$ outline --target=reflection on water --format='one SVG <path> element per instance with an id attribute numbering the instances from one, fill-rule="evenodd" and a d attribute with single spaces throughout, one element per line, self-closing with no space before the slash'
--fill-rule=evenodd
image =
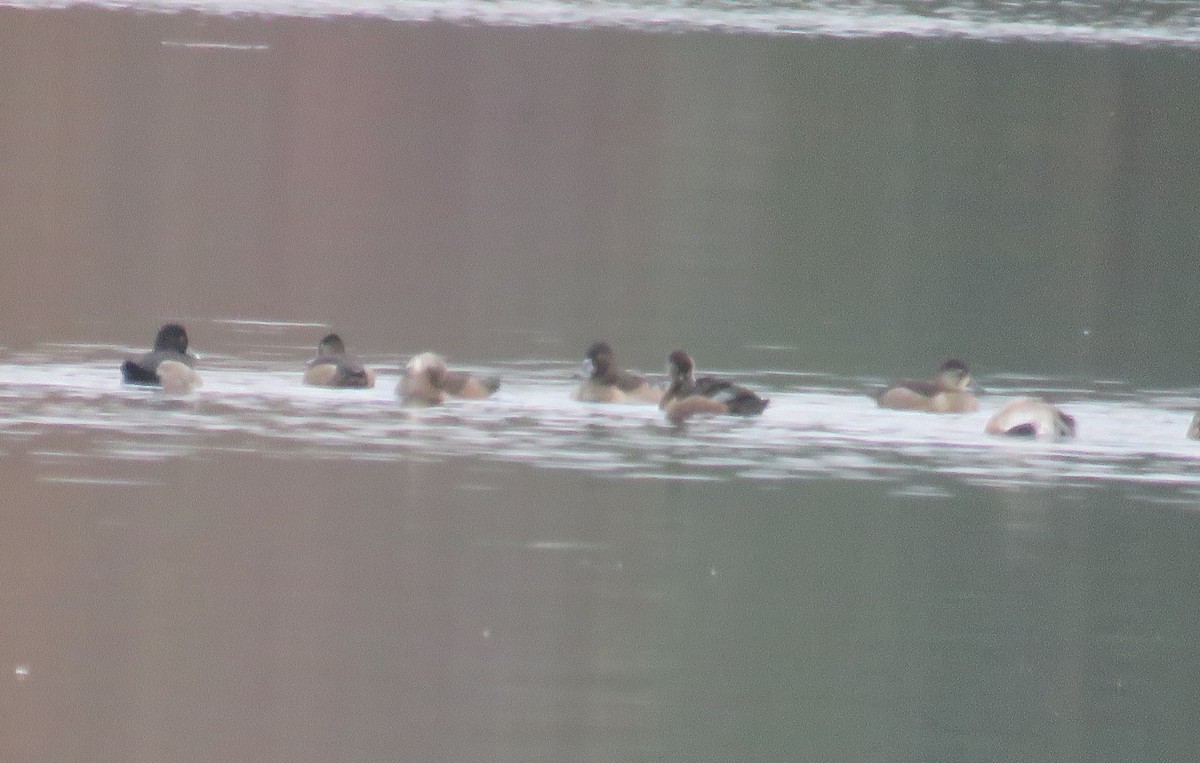
<path id="1" fill-rule="evenodd" d="M 106 482 L 103 465 L 122 460 L 152 460 L 234 451 L 289 458 L 441 461 L 466 457 L 639 479 L 718 480 L 738 477 L 759 480 L 822 478 L 888 481 L 907 494 L 924 495 L 928 475 L 939 474 L 976 486 L 1123 484 L 1146 499 L 1172 501 L 1196 495 L 1200 480 L 1197 445 L 1184 437 L 1195 395 L 1187 391 L 1130 390 L 1117 384 L 1009 377 L 992 378 L 980 413 L 962 416 L 938 416 L 878 409 L 866 393 L 881 384 L 879 379 L 853 379 L 775 369 L 729 371 L 772 399 L 764 416 L 700 418 L 681 430 L 669 426 L 654 406 L 581 404 L 570 400 L 572 362 L 529 359 L 509 362 L 499 368 L 504 380 L 500 393 L 485 401 L 460 401 L 431 410 L 399 407 L 394 392 L 399 364 L 381 361 L 379 384 L 372 390 L 326 390 L 300 385 L 301 361 L 205 356 L 201 391 L 179 399 L 151 389 L 122 387 L 115 369 L 116 348 L 60 345 L 27 356 L 11 355 L 0 368 L 0 443 L 34 452 L 43 463 L 43 479 L 76 480 L 90 477 L 71 472 L 71 463 L 86 463 L 91 477 Z M 1063 442 L 1014 441 L 983 435 L 983 424 L 1013 396 L 1046 393 L 1080 421 L 1079 437 Z M 46 432 L 72 432 L 69 452 L 40 450 Z"/>
<path id="2" fill-rule="evenodd" d="M 1194 720 L 1200 590 L 1197 444 L 1183 437 L 1197 397 L 1194 345 L 1200 114 L 1195 3 L 1078 3 L 454 2 L 109 0 L 102 7 L 202 10 L 181 14 L 0 9 L 0 240 L 6 263 L 0 298 L 0 479 L 6 485 L 0 571 L 0 760 L 93 761 L 572 760 L 1190 760 L 1200 745 Z M 568 400 L 569 376 L 588 342 L 609 339 L 632 368 L 657 368 L 670 347 L 693 349 L 704 371 L 725 371 L 773 399 L 763 417 L 668 427 L 654 408 L 585 406 Z M 949 352 L 967 358 L 989 390 L 978 415 L 943 417 L 878 410 L 864 393 L 888 374 L 913 375 Z M 427 411 L 399 408 L 392 391 L 403 354 L 428 348 L 505 377 L 498 396 Z M 166 319 L 185 321 L 200 351 L 204 388 L 184 398 L 119 385 L 118 359 Z M 1081 424 L 1071 442 L 1015 442 L 982 435 L 988 414 L 1025 391 L 1048 393 Z M 376 390 L 332 391 L 301 387 L 301 367 L 328 326 L 381 372 Z M 0 2 L 43 9 L 74 2 Z"/>
<path id="3" fill-rule="evenodd" d="M 419 411 L 398 408 L 390 389 L 399 364 L 366 356 L 381 372 L 377 389 L 333 391 L 299 385 L 305 348 L 283 349 L 288 359 L 205 354 L 203 390 L 183 398 L 119 385 L 115 347 L 57 345 L 32 355 L 8 354 L 0 368 L 0 448 L 9 504 L 0 545 L 0 661 L 9 675 L 0 692 L 13 732 L 0 740 L 4 760 L 102 761 L 159 760 L 1051 760 L 1064 748 L 1088 760 L 1183 760 L 1195 742 L 1189 702 L 1200 645 L 1196 638 L 1197 444 L 1183 439 L 1192 392 L 1130 390 L 1114 385 L 994 377 L 980 414 L 951 417 L 877 410 L 860 389 L 878 382 L 762 368 L 736 373 L 773 399 L 762 418 L 708 420 L 677 432 L 651 407 L 584 405 L 567 400 L 571 362 L 529 359 L 502 364 L 505 384 L 493 399 Z M 1082 426 L 1078 441 L 1059 443 L 1014 442 L 982 436 L 983 421 L 1011 394 L 1049 387 Z M 1143 728 L 1152 716 L 1163 731 L 1147 742 Z"/>

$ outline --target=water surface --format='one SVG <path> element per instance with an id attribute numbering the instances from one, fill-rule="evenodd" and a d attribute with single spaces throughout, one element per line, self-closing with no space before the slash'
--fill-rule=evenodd
<path id="1" fill-rule="evenodd" d="M 1200 396 L 1193 360 L 1200 194 L 1197 10 L 1193 3 L 290 3 L 4 3 L 0 9 L 0 327 L 0 476 L 6 489 L 0 575 L 0 759 L 49 761 L 610 760 L 1191 760 L 1197 747 L 1198 445 L 1183 436 Z M 654 373 L 677 346 L 772 398 L 763 417 L 669 427 L 654 408 L 573 404 L 569 378 L 589 342 L 608 339 L 624 365 Z M 893 377 L 925 375 L 947 354 L 965 358 L 986 390 L 979 414 L 944 417 L 877 410 L 866 393 Z M 168 320 L 184 321 L 201 356 L 204 388 L 183 398 L 119 385 L 117 365 Z M 427 349 L 505 380 L 495 398 L 418 411 L 398 407 L 392 388 L 405 358 Z M 1079 438 L 1061 442 L 997 440 L 981 432 L 990 412 L 1025 393 L 1045 394 L 1080 420 Z M 302 364 L 329 329 L 380 371 L 376 390 L 329 392 L 299 385 Z"/>
<path id="2" fill-rule="evenodd" d="M 4 434 L 49 463 L 80 464 L 104 473 L 113 462 L 189 457 L 230 450 L 275 458 L 408 462 L 466 458 L 593 473 L 619 479 L 781 481 L 815 479 L 882 481 L 900 491 L 921 494 L 928 476 L 964 485 L 1002 488 L 1040 484 L 1086 489 L 1113 482 L 1143 501 L 1188 502 L 1196 492 L 1196 444 L 1185 438 L 1198 390 L 1137 390 L 1121 383 L 1008 376 L 992 380 L 975 415 L 935 416 L 878 409 L 871 396 L 887 379 L 843 377 L 782 369 L 720 369 L 770 398 L 769 416 L 700 418 L 681 428 L 670 425 L 656 407 L 644 405 L 588 405 L 572 401 L 574 365 L 550 360 L 524 359 L 486 368 L 463 369 L 503 375 L 502 391 L 485 401 L 457 401 L 433 409 L 401 407 L 394 391 L 404 359 L 378 358 L 379 383 L 371 390 L 327 390 L 298 384 L 306 348 L 281 344 L 273 352 L 293 359 L 248 359 L 214 354 L 203 356 L 203 388 L 181 397 L 122 384 L 112 368 L 123 348 L 92 345 L 56 345 L 0 363 L 0 399 L 4 404 Z M 984 435 L 984 423 L 1006 403 L 1026 395 L 1047 396 L 1080 420 L 1080 435 L 1070 440 L 1012 440 Z M 78 439 L 75 452 L 39 451 L 38 440 L 68 432 Z M 40 475 L 49 480 L 87 479 L 84 475 Z M 278 331 L 261 338 L 280 342 Z"/>
<path id="3" fill-rule="evenodd" d="M 585 0 L 402 0 L 138 0 L 7 0 L 4 5 L 39 8 L 85 6 L 165 12 L 195 11 L 222 15 L 245 14 L 312 17 L 358 16 L 410 23 L 436 22 L 496 26 L 620 27 L 649 32 L 717 31 L 731 33 L 855 38 L 900 35 L 917 38 L 1017 39 L 1091 44 L 1194 45 L 1200 43 L 1200 9 L 1194 3 L 1165 0 L 1132 4 L 1112 0 L 1058 3 L 1035 0 L 1024 2 L 874 2 L 870 3 L 745 1 L 731 0 L 592 2 Z M 198 48 L 220 47 L 211 43 L 178 41 L 172 44 Z M 230 45 L 227 49 L 263 49 L 257 46 Z"/>

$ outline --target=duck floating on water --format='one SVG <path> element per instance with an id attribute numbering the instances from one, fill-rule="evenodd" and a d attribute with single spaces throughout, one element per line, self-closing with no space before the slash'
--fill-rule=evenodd
<path id="1" fill-rule="evenodd" d="M 157 333 L 152 350 L 139 356 L 127 358 L 120 367 L 124 383 L 133 385 L 158 386 L 171 393 L 188 393 L 203 384 L 195 369 L 196 357 L 188 352 L 188 337 L 183 325 L 170 323 L 162 326 Z"/>
<path id="2" fill-rule="evenodd" d="M 496 392 L 501 384 L 499 376 L 477 377 L 467 372 L 449 370 L 443 357 L 435 353 L 427 352 L 413 357 L 407 364 L 404 373 L 395 390 L 405 404 L 430 406 L 439 405 L 452 398 L 479 399 L 485 398 Z"/>
<path id="3" fill-rule="evenodd" d="M 374 388 L 376 375 L 374 371 L 366 368 L 356 356 L 347 353 L 343 341 L 337 333 L 331 333 L 322 338 L 317 349 L 317 355 L 307 362 L 303 378 L 305 385 L 338 388 Z"/>
<path id="4" fill-rule="evenodd" d="M 770 402 L 751 390 L 730 381 L 711 376 L 694 377 L 694 360 L 683 350 L 675 350 L 668 356 L 667 365 L 670 383 L 660 403 L 669 421 L 678 426 L 693 415 L 718 414 L 747 416 L 761 414 Z"/>
<path id="5" fill-rule="evenodd" d="M 989 434 L 1039 438 L 1065 438 L 1074 437 L 1076 433 L 1076 422 L 1074 418 L 1042 399 L 1027 397 L 1011 401 L 999 410 L 986 424 L 985 432 Z"/>
<path id="6" fill-rule="evenodd" d="M 572 399 L 583 402 L 604 403 L 641 403 L 658 404 L 662 399 L 664 390 L 650 384 L 642 375 L 622 369 L 617 365 L 612 348 L 607 342 L 598 341 L 590 345 L 580 369 L 581 382 L 571 395 Z"/>
<path id="7" fill-rule="evenodd" d="M 929 379 L 917 380 L 900 380 L 875 396 L 878 405 L 884 408 L 942 413 L 970 413 L 979 410 L 979 402 L 968 389 L 971 379 L 967 365 L 956 358 L 948 358 L 940 366 L 937 373 Z"/>

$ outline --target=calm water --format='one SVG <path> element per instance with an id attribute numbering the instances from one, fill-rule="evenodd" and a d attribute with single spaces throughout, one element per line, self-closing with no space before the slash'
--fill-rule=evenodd
<path id="1" fill-rule="evenodd" d="M 1200 230 L 1200 9 L 1189 3 L 784 4 L 780 3 L 2 3 L 0 15 L 0 477 L 7 488 L 0 552 L 0 756 L 4 761 L 495 760 L 1192 760 L 1199 743 L 1200 445 L 1183 437 L 1200 395 L 1194 362 Z M 570 377 L 589 341 L 608 338 L 625 365 L 656 373 L 671 348 L 689 348 L 702 369 L 734 375 L 773 400 L 762 418 L 668 427 L 654 408 L 574 404 Z M 865 393 L 895 376 L 922 375 L 949 353 L 965 357 L 986 389 L 979 414 L 941 417 L 878 410 Z M 203 389 L 184 398 L 120 386 L 116 366 L 166 319 L 184 320 L 202 357 Z M 391 388 L 406 357 L 428 348 L 505 380 L 495 398 L 417 412 L 398 407 Z M 1022 393 L 1046 393 L 1081 422 L 1072 442 L 1007 442 L 981 434 L 990 412 Z M 381 374 L 376 390 L 335 392 L 300 387 L 300 367 L 330 327 Z"/>

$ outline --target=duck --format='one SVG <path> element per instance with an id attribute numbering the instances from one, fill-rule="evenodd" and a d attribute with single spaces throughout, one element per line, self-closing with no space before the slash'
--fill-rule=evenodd
<path id="1" fill-rule="evenodd" d="M 699 414 L 728 414 L 746 416 L 761 414 L 770 402 L 747 388 L 726 380 L 710 376 L 694 377 L 694 360 L 683 350 L 675 350 L 669 354 L 667 361 L 667 371 L 670 378 L 670 383 L 659 405 L 670 422 L 678 426 L 692 416 Z"/>
<path id="2" fill-rule="evenodd" d="M 188 336 L 183 326 L 176 323 L 167 323 L 160 328 L 154 340 L 153 350 L 136 357 L 129 357 L 122 363 L 121 370 L 124 383 L 132 385 L 158 386 L 171 393 L 187 393 L 202 385 L 202 381 L 194 368 L 196 357 L 188 352 Z"/>
<path id="3" fill-rule="evenodd" d="M 1065 413 L 1053 405 L 1039 398 L 1025 397 L 1010 402 L 1000 409 L 986 424 L 985 432 L 989 434 L 1024 437 L 1047 438 L 1063 438 L 1074 437 L 1076 433 L 1076 423 L 1075 418 Z"/>
<path id="4" fill-rule="evenodd" d="M 948 358 L 942 363 L 934 377 L 922 380 L 901 380 L 874 396 L 879 407 L 901 410 L 924 411 L 938 413 L 972 413 L 979 409 L 979 402 L 968 388 L 971 380 L 970 372 L 965 363 L 956 358 Z"/>
<path id="5" fill-rule="evenodd" d="M 307 362 L 303 378 L 305 384 L 313 386 L 340 388 L 374 388 L 376 376 L 373 370 L 365 368 L 357 357 L 346 353 L 344 342 L 337 333 L 330 333 L 321 339 L 318 345 L 316 356 Z"/>
<path id="6" fill-rule="evenodd" d="M 1187 432 L 1187 437 L 1191 439 L 1200 439 L 1200 412 L 1197 412 L 1191 422 Z"/>
<path id="7" fill-rule="evenodd" d="M 411 358 L 396 389 L 397 394 L 404 404 L 430 406 L 439 405 L 452 398 L 483 399 L 495 393 L 500 387 L 499 376 L 477 377 L 467 372 L 449 370 L 443 357 L 435 353 L 425 352 Z"/>
<path id="8" fill-rule="evenodd" d="M 607 342 L 597 341 L 590 345 L 579 371 L 581 382 L 571 393 L 572 400 L 593 403 L 639 403 L 658 404 L 662 399 L 664 390 L 653 385 L 642 375 L 622 369 L 616 364 L 612 348 Z"/>

